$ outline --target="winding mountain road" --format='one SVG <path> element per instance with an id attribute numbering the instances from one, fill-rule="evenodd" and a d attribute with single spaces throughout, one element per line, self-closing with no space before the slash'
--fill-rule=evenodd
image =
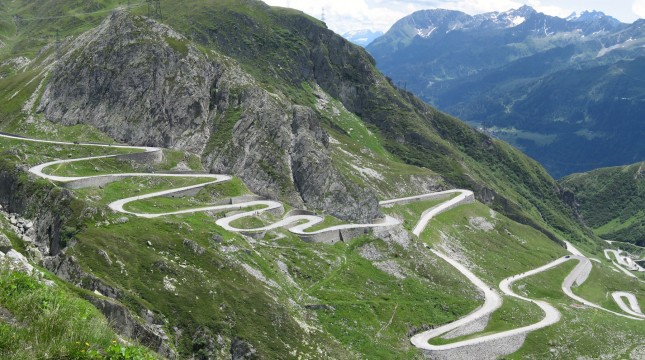
<path id="1" fill-rule="evenodd" d="M 108 205 L 113 211 L 144 218 L 155 218 L 165 216 L 211 211 L 225 211 L 240 210 L 251 207 L 264 206 L 263 208 L 240 213 L 222 218 L 215 221 L 218 225 L 229 231 L 238 232 L 259 232 L 287 226 L 293 223 L 305 222 L 288 229 L 298 235 L 312 235 L 348 229 L 361 229 L 399 225 L 400 221 L 392 217 L 388 216 L 372 224 L 348 224 L 332 226 L 316 231 L 306 232 L 307 229 L 323 221 L 323 217 L 312 215 L 302 215 L 288 216 L 277 222 L 264 227 L 256 228 L 237 228 L 229 224 L 238 219 L 256 215 L 271 210 L 283 207 L 280 202 L 269 200 L 257 200 L 244 202 L 237 204 L 218 205 L 194 208 L 162 213 L 144 213 L 132 212 L 124 209 L 125 205 L 132 202 L 177 193 L 231 180 L 232 176 L 216 174 L 137 173 L 126 173 L 85 176 L 58 176 L 45 173 L 44 169 L 57 165 L 76 162 L 119 157 L 124 154 L 114 154 L 52 161 L 35 166 L 29 169 L 30 172 L 39 177 L 53 181 L 65 183 L 93 179 L 116 179 L 132 177 L 164 177 L 213 179 L 199 184 L 171 189 L 126 198 L 115 201 Z M 86 143 L 73 143 L 67 142 L 35 139 L 0 133 L 0 137 L 16 140 L 59 145 L 99 147 L 107 148 L 137 150 L 148 153 L 163 151 L 159 148 L 151 147 Z M 393 198 L 389 203 L 395 203 L 402 200 Z"/>
<path id="2" fill-rule="evenodd" d="M 622 250 L 606 249 L 604 251 L 605 257 L 609 260 L 620 270 L 632 277 L 637 277 L 629 271 L 638 272 L 645 272 L 645 268 L 644 268 L 637 264 L 634 260 L 629 257 L 620 255 L 624 252 Z M 613 254 L 614 259 L 611 258 Z"/>
<path id="3" fill-rule="evenodd" d="M 578 264 L 562 283 L 562 291 L 573 299 L 585 305 L 603 310 L 621 316 L 637 320 L 644 319 L 634 295 L 626 292 L 619 292 L 612 295 L 619 305 L 628 315 L 613 312 L 576 296 L 571 290 L 571 286 L 583 284 L 592 269 L 591 261 L 567 242 L 567 248 L 573 255 L 560 258 L 541 267 L 502 280 L 498 286 L 505 295 L 536 304 L 545 312 L 543 319 L 531 325 L 443 345 L 430 345 L 429 341 L 450 331 L 472 323 L 489 315 L 502 305 L 502 297 L 488 285 L 455 259 L 435 249 L 430 249 L 433 253 L 448 263 L 469 279 L 484 295 L 484 303 L 475 311 L 451 323 L 417 334 L 411 338 L 411 343 L 420 349 L 435 351 L 448 350 L 515 336 L 537 330 L 558 322 L 561 316 L 558 310 L 547 302 L 528 298 L 515 293 L 511 288 L 514 282 L 548 270 L 570 260 L 579 260 Z M 231 232 L 257 232 L 283 227 L 298 235 L 319 234 L 350 229 L 363 229 L 399 225 L 400 221 L 392 217 L 387 216 L 372 224 L 348 224 L 332 226 L 320 230 L 307 232 L 307 229 L 323 221 L 322 217 L 308 214 L 288 216 L 274 223 L 261 227 L 250 229 L 242 229 L 230 225 L 233 221 L 282 207 L 280 202 L 268 200 L 255 200 L 234 204 L 209 206 L 163 213 L 143 213 L 131 212 L 124 209 L 125 205 L 134 201 L 181 192 L 231 180 L 229 175 L 209 174 L 141 173 L 128 173 L 88 176 L 73 176 L 67 177 L 47 174 L 43 171 L 49 167 L 60 164 L 117 157 L 123 154 L 116 154 L 52 161 L 32 167 L 28 170 L 36 176 L 58 182 L 67 183 L 78 181 L 116 179 L 131 177 L 163 177 L 204 178 L 204 183 L 130 197 L 112 202 L 108 205 L 114 211 L 144 218 L 154 218 L 163 216 L 210 211 L 221 211 L 242 210 L 253 206 L 253 210 L 227 216 L 216 221 L 217 225 Z M 435 216 L 458 205 L 474 201 L 473 191 L 456 189 L 442 192 L 382 201 L 381 206 L 406 203 L 456 194 L 456 196 L 423 212 L 412 232 L 419 237 Z M 0 133 L 0 137 L 17 140 L 61 145 L 103 147 L 137 150 L 146 153 L 162 152 L 161 148 L 87 143 L 74 143 L 32 139 Z M 629 305 L 625 304 L 623 299 L 628 299 Z M 263 206 L 259 211 L 256 206 Z"/>
<path id="4" fill-rule="evenodd" d="M 621 292 L 613 292 L 612 295 L 613 298 L 620 308 L 625 312 L 633 316 L 645 319 L 645 315 L 642 311 L 635 295 L 629 292 L 619 291 Z M 627 299 L 629 305 L 625 303 L 624 299 Z"/>

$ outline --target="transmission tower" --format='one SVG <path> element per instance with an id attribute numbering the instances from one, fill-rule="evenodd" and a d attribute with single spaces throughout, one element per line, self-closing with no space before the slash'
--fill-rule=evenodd
<path id="1" fill-rule="evenodd" d="M 322 8 L 321 21 L 324 22 L 325 22 L 325 7 Z"/>
<path id="2" fill-rule="evenodd" d="M 60 35 L 59 29 L 56 29 L 55 37 L 56 37 L 55 45 L 56 49 L 56 58 L 59 59 L 60 59 L 62 55 L 62 51 L 61 46 L 62 48 L 62 43 Z"/>
<path id="3" fill-rule="evenodd" d="M 160 0 L 147 0 L 148 8 L 148 17 L 154 17 L 156 18 L 163 19 L 163 17 L 161 9 Z"/>

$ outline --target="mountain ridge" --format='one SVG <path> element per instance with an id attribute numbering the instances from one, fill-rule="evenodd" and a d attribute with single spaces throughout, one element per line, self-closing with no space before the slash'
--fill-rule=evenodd
<path id="1" fill-rule="evenodd" d="M 630 163 L 645 156 L 638 142 L 629 140 L 630 148 L 618 153 L 614 150 L 622 146 L 618 136 L 640 126 L 634 115 L 627 116 L 615 130 L 608 129 L 612 118 L 602 108 L 615 108 L 614 98 L 640 99 L 637 86 L 628 86 L 624 92 L 615 86 L 605 89 L 606 82 L 632 82 L 638 75 L 622 76 L 619 69 L 624 62 L 634 62 L 624 67 L 634 69 L 645 54 L 640 45 L 645 37 L 640 20 L 627 25 L 596 11 L 568 20 L 544 15 L 527 7 L 522 10 L 526 17 L 522 23 L 508 28 L 508 23 L 496 24 L 488 19 L 497 19 L 499 13 L 471 16 L 456 11 L 432 10 L 418 12 L 399 21 L 389 32 L 366 48 L 376 58 L 379 69 L 398 83 L 405 83 L 409 90 L 440 109 L 458 117 L 518 147 L 539 161 L 556 177 L 597 167 Z M 415 29 L 425 27 L 434 13 L 440 28 L 424 37 L 418 35 Z M 639 113 L 640 101 L 625 104 L 625 113 L 634 114 Z M 563 88 L 559 96 L 553 96 L 553 88 L 546 89 L 545 83 L 560 82 L 556 89 Z M 580 150 L 574 152 L 568 144 L 576 141 Z M 601 138 L 606 152 L 598 154 L 599 143 Z M 586 82 L 582 89 L 576 86 L 576 82 Z M 584 92 L 591 94 L 585 101 Z"/>
<path id="2" fill-rule="evenodd" d="M 616 167 L 596 169 L 586 173 L 573 174 L 562 179 L 560 183 L 575 194 L 578 202 L 583 220 L 600 236 L 607 240 L 613 240 L 630 243 L 639 246 L 645 246 L 643 238 L 645 234 L 645 215 L 642 208 L 645 203 L 645 161 L 634 164 Z M 602 208 L 596 205 L 603 204 Z"/>
<path id="3" fill-rule="evenodd" d="M 576 216 L 574 195 L 555 182 L 538 163 L 509 146 L 431 107 L 380 74 L 369 53 L 334 34 L 317 20 L 302 13 L 249 0 L 161 1 L 163 16 L 148 14 L 145 7 L 117 8 L 122 4 L 105 0 L 97 3 L 116 12 L 84 23 L 77 2 L 56 3 L 56 12 L 73 15 L 17 29 L 0 55 L 4 59 L 26 58 L 22 67 L 9 66 L 0 82 L 1 130 L 43 139 L 62 140 L 68 144 L 34 143 L 2 138 L 0 145 L 1 208 L 31 220 L 38 232 L 33 237 L 19 228 L 13 237 L 32 261 L 67 280 L 67 286 L 82 294 L 127 330 L 123 336 L 137 340 L 171 358 L 416 358 L 421 355 L 407 337 L 461 318 L 481 306 L 482 294 L 459 270 L 436 255 L 438 251 L 462 262 L 491 291 L 501 281 L 566 256 L 565 240 L 598 257 L 603 245 Z M 643 330 L 627 320 L 572 307 L 574 303 L 551 294 L 560 287 L 570 265 L 563 265 L 526 286 L 531 298 L 547 298 L 562 311 L 563 321 L 531 334 L 517 357 L 556 351 L 564 357 L 612 352 L 626 354 L 624 343 L 637 341 Z M 332 245 L 305 242 L 281 227 L 251 234 L 243 230 L 262 229 L 289 216 L 313 216 L 322 228 L 344 227 L 353 218 L 378 218 L 373 204 L 380 200 L 459 188 L 464 197 L 473 190 L 478 201 L 447 210 L 453 199 L 429 199 L 377 209 L 382 214 L 399 219 L 396 227 L 362 233 L 357 238 Z M 640 295 L 643 291 L 599 263 L 589 281 L 576 290 L 598 305 L 613 310 L 617 305 L 605 295 L 604 284 Z M 534 305 L 507 299 L 483 330 L 497 332 L 538 322 L 542 314 Z M 66 160 L 42 172 L 52 178 L 134 173 L 143 175 L 87 188 L 66 188 L 27 174 L 35 165 Z M 134 215 L 183 212 L 187 209 L 212 208 L 254 198 L 256 192 L 283 204 L 267 211 L 251 206 L 245 215 L 208 211 L 147 218 Z M 231 182 L 209 185 L 195 193 L 146 199 L 152 193 L 195 186 L 199 172 L 232 174 Z M 115 159 L 119 141 L 164 147 L 155 158 L 140 163 L 131 154 Z M 27 17 L 29 11 L 43 11 L 44 1 L 0 1 L 2 6 Z M 593 341 L 548 342 L 564 333 L 576 339 L 599 323 Z M 430 219 L 433 210 L 446 209 L 421 232 L 412 228 L 421 218 Z M 109 205 L 131 195 L 142 198 L 119 208 L 131 213 L 114 212 Z M 51 32 L 61 26 L 62 39 L 37 39 L 33 34 Z M 13 232 L 9 219 L 0 218 L 1 232 Z M 495 347 L 485 354 L 508 353 L 508 349 Z M 130 319 L 149 331 L 139 334 Z M 100 147 L 78 146 L 82 143 L 108 143 Z M 92 161 L 67 161 L 88 156 Z"/>

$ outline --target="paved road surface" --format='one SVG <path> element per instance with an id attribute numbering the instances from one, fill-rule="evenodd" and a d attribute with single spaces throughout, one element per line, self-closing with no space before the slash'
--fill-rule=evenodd
<path id="1" fill-rule="evenodd" d="M 456 260 L 445 254 L 433 249 L 431 251 L 457 269 L 482 291 L 485 297 L 484 304 L 472 313 L 454 322 L 413 336 L 411 340 L 412 344 L 421 349 L 430 350 L 447 350 L 531 332 L 558 322 L 561 315 L 554 307 L 546 302 L 521 296 L 512 291 L 512 284 L 517 281 L 550 269 L 572 259 L 577 259 L 579 263 L 563 282 L 562 289 L 569 297 L 586 305 L 632 319 L 642 320 L 640 311 L 633 295 L 629 293 L 619 293 L 613 298 L 618 299 L 627 298 L 630 303 L 630 307 L 623 303 L 621 309 L 633 316 L 616 313 L 589 302 L 573 294 L 570 286 L 582 284 L 591 270 L 591 262 L 580 252 L 567 241 L 567 249 L 574 255 L 561 258 L 541 267 L 503 280 L 498 286 L 504 294 L 538 305 L 544 312 L 544 318 L 535 324 L 515 329 L 440 346 L 429 345 L 428 340 L 470 323 L 492 313 L 502 305 L 502 299 L 499 294 Z M 204 183 L 121 199 L 108 205 L 112 210 L 140 217 L 149 218 L 206 211 L 221 211 L 240 210 L 256 206 L 264 206 L 259 210 L 252 210 L 225 217 L 217 221 L 218 225 L 229 231 L 240 232 L 264 231 L 280 227 L 287 227 L 294 223 L 301 223 L 288 229 L 297 234 L 315 234 L 346 229 L 368 228 L 394 226 L 401 222 L 389 216 L 380 221 L 370 224 L 349 224 L 333 226 L 313 232 L 306 232 L 307 229 L 323 221 L 323 218 L 315 215 L 302 215 L 290 216 L 264 227 L 252 229 L 241 229 L 229 225 L 232 221 L 281 207 L 281 203 L 269 200 L 256 200 L 237 204 L 210 206 L 157 214 L 128 212 L 124 209 L 125 205 L 131 202 L 198 188 L 230 180 L 229 175 L 209 174 L 132 173 L 78 177 L 64 177 L 45 174 L 43 169 L 59 164 L 120 156 L 118 154 L 59 160 L 32 167 L 29 171 L 40 177 L 54 181 L 65 182 L 105 177 L 178 177 L 205 178 Z M 457 196 L 427 210 L 421 216 L 413 231 L 416 236 L 420 235 L 433 217 L 456 206 L 473 201 L 474 195 L 470 190 L 455 189 L 442 192 L 382 201 L 380 205 L 385 206 L 398 203 L 406 203 L 456 194 Z M 0 137 L 26 141 L 64 145 L 105 147 L 136 150 L 146 152 L 159 152 L 160 148 L 84 143 L 77 144 L 66 142 L 30 139 L 0 133 Z"/>

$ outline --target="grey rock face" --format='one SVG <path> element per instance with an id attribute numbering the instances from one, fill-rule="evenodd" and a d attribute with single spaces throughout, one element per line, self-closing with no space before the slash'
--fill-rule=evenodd
<path id="1" fill-rule="evenodd" d="M 341 174 L 329 170 L 333 169 L 330 156 L 326 153 L 329 140 L 327 135 L 320 127 L 312 110 L 304 107 L 294 107 L 292 127 L 295 137 L 292 142 L 292 167 L 295 184 L 306 203 L 310 204 L 317 208 L 327 209 L 340 218 L 353 219 L 364 222 L 368 222 L 378 216 L 378 201 L 374 193 L 343 179 Z"/>
<path id="2" fill-rule="evenodd" d="M 256 351 L 252 345 L 245 341 L 238 338 L 235 338 L 232 342 L 230 349 L 231 360 L 246 360 L 257 359 L 259 358 Z"/>
<path id="3" fill-rule="evenodd" d="M 285 200 L 297 207 L 305 206 L 322 209 L 345 220 L 370 221 L 378 215 L 378 206 L 375 194 L 356 185 L 345 178 L 333 165 L 328 148 L 328 136 L 320 125 L 321 120 L 312 109 L 292 104 L 284 96 L 266 91 L 231 60 L 219 55 L 207 56 L 171 29 L 148 19 L 117 12 L 104 21 L 101 25 L 71 42 L 68 50 L 52 73 L 38 108 L 50 120 L 67 124 L 87 123 L 101 129 L 117 139 L 130 143 L 179 148 L 201 154 L 205 163 L 213 172 L 230 173 L 240 177 L 253 192 L 269 198 Z"/>
<path id="4" fill-rule="evenodd" d="M 206 137 L 203 130 L 209 115 L 210 85 L 213 81 L 215 70 L 196 49 L 187 46 L 185 39 L 170 29 L 141 17 L 131 17 L 121 11 L 113 14 L 98 27 L 82 35 L 71 43 L 70 49 L 53 72 L 38 109 L 49 119 L 67 124 L 87 123 L 107 132 L 115 138 L 129 143 L 168 146 L 177 145 L 175 139 L 183 138 L 183 145 L 196 152 L 202 150 L 189 144 L 204 144 Z"/>
<path id="5" fill-rule="evenodd" d="M 0 201 L 3 205 L 3 210 L 12 214 L 8 218 L 15 232 L 25 241 L 33 243 L 43 255 L 56 255 L 61 249 L 63 225 L 70 215 L 69 203 L 72 195 L 67 191 L 48 187 L 44 192 L 34 191 L 33 183 L 20 178 L 18 171 L 0 170 Z M 19 218 L 19 215 L 32 217 L 35 222 Z"/>
<path id="6" fill-rule="evenodd" d="M 124 336 L 137 339 L 142 344 L 154 350 L 164 357 L 170 359 L 175 359 L 177 356 L 173 349 L 168 346 L 169 339 L 161 326 L 139 321 L 133 316 L 127 308 L 120 304 L 111 300 L 92 296 L 88 296 L 87 300 L 103 313 L 113 326 Z"/>
<path id="7" fill-rule="evenodd" d="M 2 234 L 0 234 L 0 252 L 5 253 L 12 249 L 12 245 L 10 241 L 6 235 Z"/>

